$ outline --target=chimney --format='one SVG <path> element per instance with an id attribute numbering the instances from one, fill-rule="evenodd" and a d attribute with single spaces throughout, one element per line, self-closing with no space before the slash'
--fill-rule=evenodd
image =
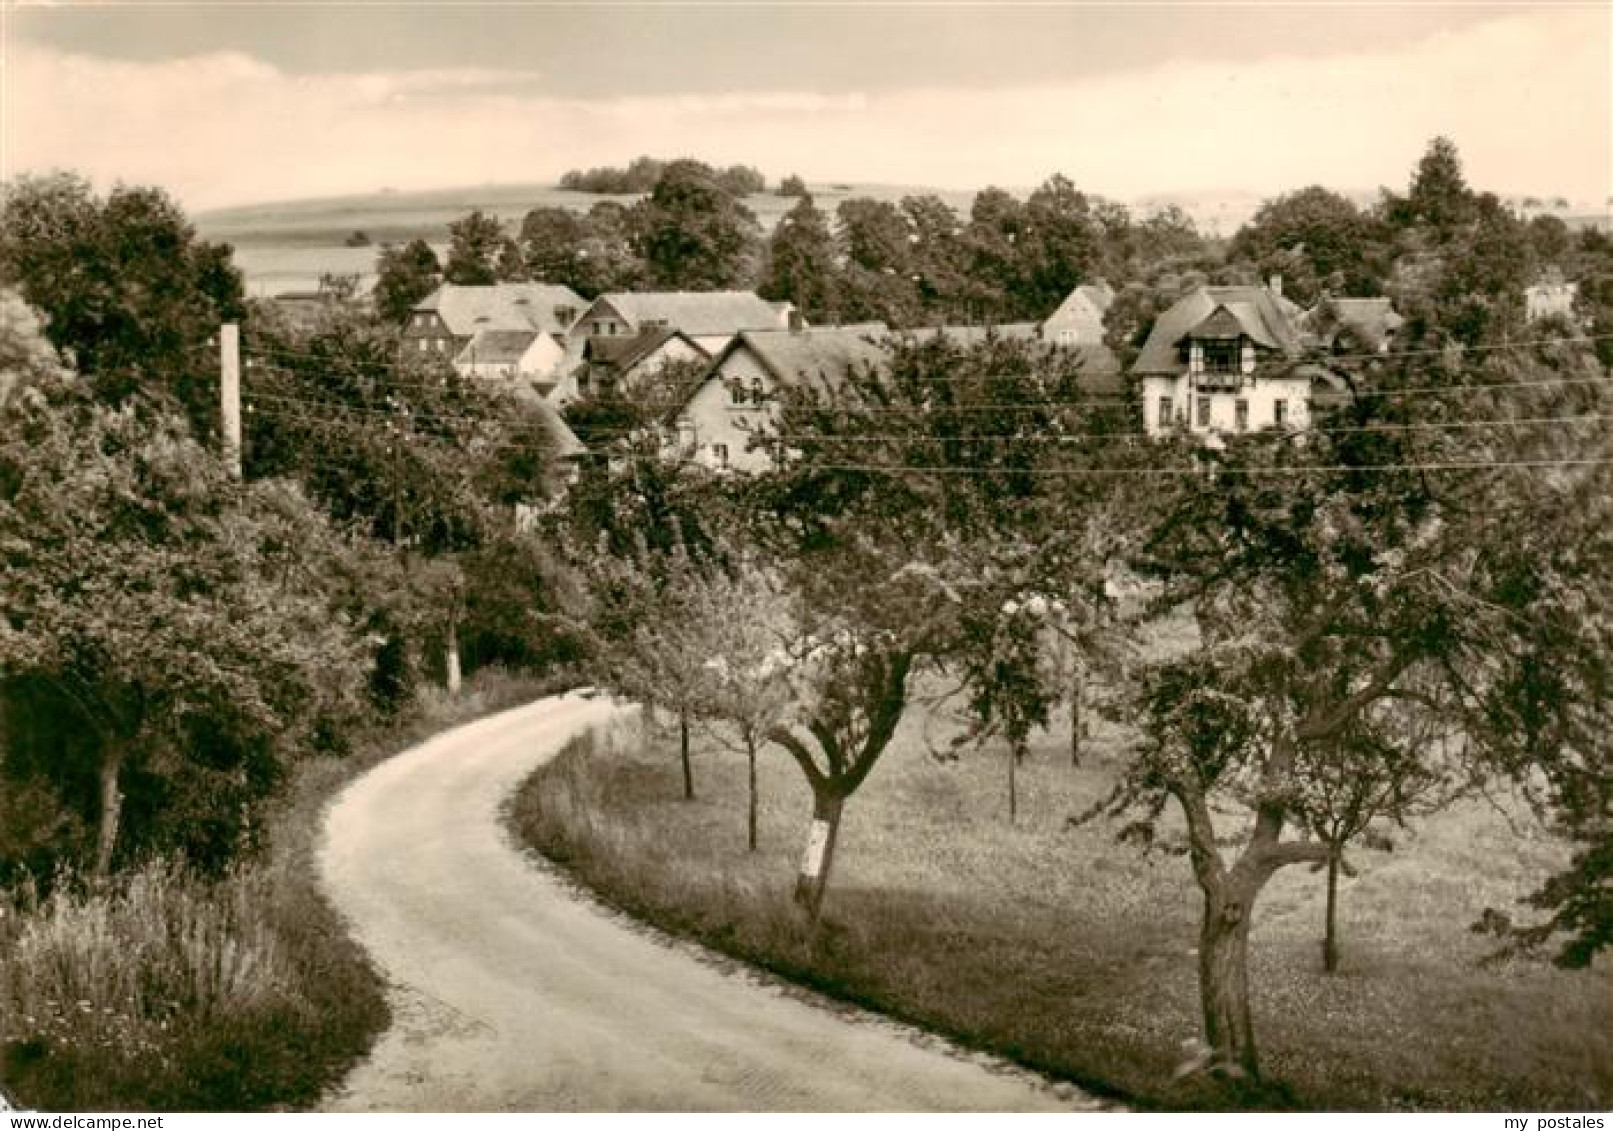
<path id="1" fill-rule="evenodd" d="M 1268 288 L 1275 297 L 1282 297 L 1283 291 L 1283 279 L 1281 274 L 1273 273 L 1268 280 Z"/>

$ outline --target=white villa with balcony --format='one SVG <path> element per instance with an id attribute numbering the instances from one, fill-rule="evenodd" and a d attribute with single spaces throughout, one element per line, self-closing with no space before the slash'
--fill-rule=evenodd
<path id="1" fill-rule="evenodd" d="M 1282 297 L 1278 286 L 1210 286 L 1191 292 L 1159 316 L 1131 372 L 1141 381 L 1145 431 L 1155 436 L 1177 429 L 1209 438 L 1269 428 L 1302 430 L 1309 426 L 1313 383 L 1326 377 L 1325 370 L 1305 360 L 1300 308 Z"/>

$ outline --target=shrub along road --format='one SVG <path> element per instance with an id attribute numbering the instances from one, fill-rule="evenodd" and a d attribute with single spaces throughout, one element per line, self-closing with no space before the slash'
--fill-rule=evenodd
<path id="1" fill-rule="evenodd" d="M 607 702 L 573 695 L 544 700 L 439 736 L 379 766 L 340 795 L 328 819 L 320 869 L 334 901 L 390 982 L 394 1025 L 327 1104 L 336 1110 L 1036 1110 L 1093 1106 L 1092 1102 L 1021 1070 L 944 1047 L 936 1040 L 873 1016 L 821 1005 L 746 975 L 725 972 L 687 947 L 663 942 L 570 893 L 565 884 L 510 843 L 498 810 L 523 779 L 576 733 L 607 720 L 617 710 Z"/>

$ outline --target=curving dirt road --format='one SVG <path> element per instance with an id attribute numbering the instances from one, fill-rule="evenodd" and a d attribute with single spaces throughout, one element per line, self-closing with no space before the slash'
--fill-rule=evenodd
<path id="1" fill-rule="evenodd" d="M 510 843 L 498 809 L 525 776 L 577 731 L 607 720 L 616 709 L 604 701 L 566 695 L 450 731 L 387 762 L 346 789 L 329 814 L 320 863 L 327 889 L 390 982 L 394 1024 L 326 1106 L 334 1110 L 1056 1110 L 1099 1106 L 1084 1095 L 880 1019 L 821 1004 L 745 974 L 727 973 L 690 946 L 667 942 L 569 894 L 564 884 Z"/>

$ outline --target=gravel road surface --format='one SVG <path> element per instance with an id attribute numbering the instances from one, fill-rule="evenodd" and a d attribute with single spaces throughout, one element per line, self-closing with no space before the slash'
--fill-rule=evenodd
<path id="1" fill-rule="evenodd" d="M 391 759 L 344 790 L 329 813 L 319 864 L 327 890 L 389 982 L 394 1024 L 326 1105 L 333 1110 L 633 1110 L 1089 1110 L 1101 1105 L 1084 1094 L 877 1017 L 773 983 L 602 909 L 512 843 L 499 811 L 522 780 L 577 732 L 609 721 L 619 708 L 576 694 L 546 700 L 448 732 Z"/>

